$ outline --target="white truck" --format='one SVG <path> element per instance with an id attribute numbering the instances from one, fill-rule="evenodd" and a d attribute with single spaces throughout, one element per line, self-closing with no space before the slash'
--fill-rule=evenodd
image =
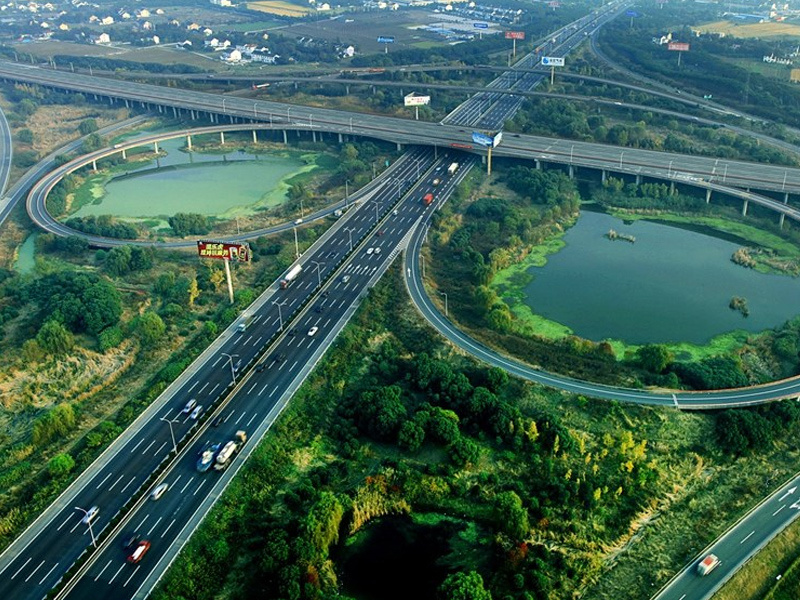
<path id="1" fill-rule="evenodd" d="M 280 288 L 284 289 L 288 288 L 292 281 L 298 277 L 302 270 L 302 265 L 297 264 L 289 270 L 284 277 L 280 282 Z"/>
<path id="2" fill-rule="evenodd" d="M 697 569 L 698 573 L 702 576 L 708 575 L 712 571 L 720 564 L 720 560 L 717 556 L 713 554 L 709 554 L 701 560 L 698 564 Z"/>
<path id="3" fill-rule="evenodd" d="M 246 432 L 241 430 L 236 432 L 235 439 L 227 442 L 217 454 L 215 460 L 214 469 L 218 471 L 224 470 L 230 464 L 231 460 L 245 442 L 247 438 Z"/>
<path id="4" fill-rule="evenodd" d="M 241 320 L 237 326 L 237 331 L 241 333 L 245 332 L 252 323 L 255 317 L 251 314 L 252 315 L 244 315 Z"/>
<path id="5" fill-rule="evenodd" d="M 447 170 L 448 175 L 454 175 L 457 170 L 459 166 L 459 163 L 455 162 L 454 162 L 449 165 L 449 166 Z"/>

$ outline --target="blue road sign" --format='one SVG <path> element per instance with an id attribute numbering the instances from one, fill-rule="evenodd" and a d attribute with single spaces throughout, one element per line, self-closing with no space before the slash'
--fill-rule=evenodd
<path id="1" fill-rule="evenodd" d="M 472 24 L 474 28 L 483 29 L 488 29 L 489 26 L 488 23 L 478 22 L 476 22 Z"/>
<path id="2" fill-rule="evenodd" d="M 488 147 L 492 147 L 494 142 L 493 138 L 489 136 L 479 132 L 472 132 L 472 137 L 473 143 Z"/>
<path id="3" fill-rule="evenodd" d="M 377 42 L 380 43 L 394 43 L 395 39 L 394 36 L 378 36 L 377 38 Z"/>

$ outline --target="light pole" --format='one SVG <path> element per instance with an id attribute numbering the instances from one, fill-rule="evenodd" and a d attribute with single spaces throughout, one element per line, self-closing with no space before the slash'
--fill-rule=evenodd
<path id="1" fill-rule="evenodd" d="M 304 212 L 302 196 L 301 195 L 299 199 L 300 201 L 300 218 L 302 219 L 304 216 Z"/>
<path id="2" fill-rule="evenodd" d="M 238 354 L 231 355 L 226 353 L 221 353 L 222 355 L 227 356 L 230 367 L 232 378 L 234 385 L 236 384 L 236 374 L 234 368 L 233 358 L 236 357 L 238 358 Z"/>
<path id="3" fill-rule="evenodd" d="M 351 227 L 353 228 L 344 228 L 344 230 L 348 232 L 349 236 L 349 251 L 351 251 L 351 253 L 353 248 L 352 237 L 352 233 L 355 229 L 355 227 Z"/>
<path id="4" fill-rule="evenodd" d="M 445 314 L 449 319 L 448 304 L 448 300 L 447 293 L 440 291 L 439 292 L 440 295 L 444 296 L 445 302 Z"/>
<path id="5" fill-rule="evenodd" d="M 399 200 L 401 196 L 401 190 L 400 192 L 401 185 L 403 182 L 399 179 L 396 180 L 397 188 L 397 195 Z"/>
<path id="6" fill-rule="evenodd" d="M 349 122 L 349 127 L 351 134 L 353 131 L 353 119 L 354 118 L 350 117 Z"/>
<path id="7" fill-rule="evenodd" d="M 420 254 L 421 270 L 423 280 L 425 276 L 425 264 L 424 255 L 422 254 Z"/>
<path id="8" fill-rule="evenodd" d="M 728 164 L 726 163 L 725 165 L 723 177 L 723 183 L 726 182 L 727 172 L 728 168 Z"/>
<path id="9" fill-rule="evenodd" d="M 373 203 L 375 207 L 375 217 L 376 223 L 378 222 L 379 218 L 379 208 L 378 210 L 379 202 L 376 200 L 372 200 Z"/>
<path id="10" fill-rule="evenodd" d="M 93 546 L 96 548 L 97 546 L 92 527 L 92 521 L 88 520 L 89 531 Z M 74 508 L 82 512 L 88 517 L 88 512 L 87 510 L 77 506 Z"/>
<path id="11" fill-rule="evenodd" d="M 318 277 L 318 287 L 321 287 L 321 272 L 320 267 L 325 265 L 325 263 L 323 262 L 312 261 L 309 262 L 311 262 L 315 265 Z"/>
<path id="12" fill-rule="evenodd" d="M 257 110 L 257 104 L 255 101 L 253 105 L 254 118 L 258 119 Z"/>
<path id="13" fill-rule="evenodd" d="M 415 160 L 416 164 L 416 177 L 418 181 L 420 177 L 420 159 L 417 159 Z"/>
<path id="14" fill-rule="evenodd" d="M 297 232 L 297 228 L 295 224 L 293 227 L 294 236 L 295 248 L 295 253 L 296 259 L 300 257 L 298 241 Z"/>
<path id="15" fill-rule="evenodd" d="M 668 179 L 672 177 L 672 165 L 674 161 L 671 160 L 669 163 L 668 168 Z"/>
<path id="16" fill-rule="evenodd" d="M 226 110 L 225 103 L 227 99 L 228 98 L 223 98 L 222 101 L 222 109 L 223 113 L 226 113 Z"/>
<path id="17" fill-rule="evenodd" d="M 177 422 L 177 418 L 172 420 L 169 420 L 159 416 L 159 419 L 167 423 L 169 426 L 173 447 L 173 451 L 177 454 L 178 453 L 177 448 L 174 432 L 172 425 L 175 422 Z"/>
<path id="18" fill-rule="evenodd" d="M 285 300 L 279 303 L 275 301 L 272 301 L 272 304 L 277 306 L 278 307 L 279 317 L 279 329 L 282 333 L 283 329 L 283 324 L 282 319 L 281 306 L 287 303 L 287 301 Z"/>
<path id="19" fill-rule="evenodd" d="M 345 180 L 345 192 L 346 210 L 349 206 L 349 180 Z"/>
<path id="20" fill-rule="evenodd" d="M 570 158 L 569 163 L 572 164 L 573 162 L 573 157 L 574 147 L 574 143 L 571 147 L 570 154 Z"/>
<path id="21" fill-rule="evenodd" d="M 788 170 L 785 170 L 782 186 L 782 191 L 785 191 L 785 187 L 788 173 Z"/>
<path id="22" fill-rule="evenodd" d="M 291 123 L 290 112 L 290 107 L 287 107 L 287 122 L 290 123 Z"/>
<path id="23" fill-rule="evenodd" d="M 622 169 L 623 163 L 624 151 L 622 151 L 620 155 L 620 157 L 619 168 Z"/>
<path id="24" fill-rule="evenodd" d="M 312 130 L 313 128 L 313 114 L 311 113 L 309 113 L 309 126 Z"/>

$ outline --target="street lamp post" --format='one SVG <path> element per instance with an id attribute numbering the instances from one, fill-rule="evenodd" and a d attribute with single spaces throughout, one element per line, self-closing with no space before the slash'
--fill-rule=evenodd
<path id="1" fill-rule="evenodd" d="M 295 248 L 295 253 L 296 259 L 300 257 L 298 240 L 297 233 L 297 228 L 295 224 L 293 227 L 294 236 Z"/>
<path id="2" fill-rule="evenodd" d="M 573 162 L 574 144 L 571 146 L 570 153 L 570 158 L 569 163 L 572 164 Z"/>
<path id="3" fill-rule="evenodd" d="M 425 264 L 424 255 L 420 253 L 421 271 L 422 277 L 424 280 L 425 276 Z"/>
<path id="4" fill-rule="evenodd" d="M 353 131 L 353 119 L 354 118 L 350 117 L 349 122 L 349 127 L 351 134 Z"/>
<path id="5" fill-rule="evenodd" d="M 257 110 L 257 104 L 255 101 L 253 105 L 254 118 L 258 119 Z"/>
<path id="6" fill-rule="evenodd" d="M 222 101 L 222 109 L 223 113 L 226 113 L 226 110 L 225 103 L 227 99 L 228 98 L 223 98 Z"/>
<path id="7" fill-rule="evenodd" d="M 276 301 L 272 301 L 272 304 L 277 306 L 278 307 L 279 317 L 279 329 L 282 333 L 283 329 L 283 323 L 282 319 L 281 306 L 287 303 L 287 301 L 285 300 L 279 303 Z"/>
<path id="8" fill-rule="evenodd" d="M 346 210 L 349 206 L 349 180 L 345 180 L 345 192 Z"/>
<path id="9" fill-rule="evenodd" d="M 439 292 L 440 295 L 444 296 L 445 302 L 445 316 L 449 318 L 448 304 L 448 300 L 447 293 L 440 291 Z"/>
<path id="10" fill-rule="evenodd" d="M 622 151 L 620 155 L 620 157 L 619 168 L 622 169 L 623 163 L 624 151 Z"/>
<path id="11" fill-rule="evenodd" d="M 290 112 L 290 107 L 287 107 L 287 122 L 290 123 L 291 123 Z"/>
<path id="12" fill-rule="evenodd" d="M 169 420 L 159 416 L 159 419 L 167 423 L 169 426 L 173 447 L 173 451 L 177 454 L 178 453 L 175 436 L 174 435 L 174 431 L 172 425 L 175 422 L 177 422 L 177 419 Z"/>
<path id="13" fill-rule="evenodd" d="M 668 179 L 671 178 L 672 174 L 672 165 L 674 161 L 671 160 L 669 163 L 668 168 Z"/>
<path id="14" fill-rule="evenodd" d="M 234 368 L 233 358 L 236 357 L 238 358 L 238 354 L 231 355 L 226 353 L 220 353 L 223 355 L 227 357 L 228 359 L 229 364 L 234 385 L 236 384 L 236 374 Z"/>
<path id="15" fill-rule="evenodd" d="M 90 535 L 92 542 L 93 546 L 96 548 L 97 546 L 95 538 L 93 532 L 91 519 L 90 521 L 89 519 L 88 523 Z M 83 512 L 87 517 L 89 512 L 85 509 L 76 506 L 75 509 Z"/>
<path id="16" fill-rule="evenodd" d="M 725 165 L 723 177 L 723 183 L 727 182 L 726 181 L 728 166 L 727 162 Z"/>
<path id="17" fill-rule="evenodd" d="M 353 247 L 352 236 L 352 232 L 356 229 L 353 227 L 349 228 L 344 228 L 344 230 L 348 232 L 349 236 L 349 251 L 353 252 L 352 251 Z"/>
<path id="18" fill-rule="evenodd" d="M 371 201 L 374 203 L 375 209 L 375 217 L 376 223 L 378 222 L 379 218 L 379 203 L 376 199 Z"/>
<path id="19" fill-rule="evenodd" d="M 323 262 L 312 261 L 309 262 L 311 262 L 316 266 L 316 270 L 318 275 L 318 287 L 321 287 L 321 272 L 320 267 L 325 265 L 325 263 Z"/>

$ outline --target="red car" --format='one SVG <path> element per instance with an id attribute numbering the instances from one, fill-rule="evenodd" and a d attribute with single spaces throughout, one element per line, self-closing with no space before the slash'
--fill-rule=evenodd
<path id="1" fill-rule="evenodd" d="M 133 564 L 139 563 L 151 546 L 150 542 L 146 540 L 141 540 L 138 544 L 134 549 L 132 553 L 128 556 L 127 561 Z"/>

